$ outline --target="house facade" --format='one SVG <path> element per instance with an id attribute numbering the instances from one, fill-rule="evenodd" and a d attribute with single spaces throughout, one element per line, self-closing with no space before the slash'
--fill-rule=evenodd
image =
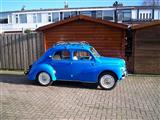
<path id="1" fill-rule="evenodd" d="M 160 20 L 160 6 L 155 7 L 151 6 L 122 6 L 118 7 L 98 7 L 78 8 L 73 8 L 53 9 L 48 9 L 30 10 L 12 11 L 4 12 L 0 12 L 0 32 L 21 32 L 26 30 L 27 29 L 34 30 L 39 27 L 52 23 L 59 21 L 75 16 L 80 15 L 84 15 L 93 17 L 98 19 L 107 20 L 114 22 L 122 23 L 127 24 L 137 24 L 151 21 L 156 20 Z"/>

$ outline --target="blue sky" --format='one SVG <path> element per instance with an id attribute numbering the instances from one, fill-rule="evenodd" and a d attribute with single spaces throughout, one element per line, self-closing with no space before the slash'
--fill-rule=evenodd
<path id="1" fill-rule="evenodd" d="M 20 10 L 24 4 L 27 7 L 24 9 L 31 9 L 48 8 L 63 8 L 64 6 L 64 1 L 66 0 L 0 0 L 0 11 L 5 11 Z M 69 7 L 91 7 L 108 6 L 112 6 L 112 5 L 116 0 L 68 0 Z M 118 2 L 122 3 L 126 6 L 134 6 L 141 5 L 143 0 L 117 0 Z"/>

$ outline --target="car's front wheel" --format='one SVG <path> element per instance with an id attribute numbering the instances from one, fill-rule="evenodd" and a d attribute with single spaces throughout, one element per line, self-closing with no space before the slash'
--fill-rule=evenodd
<path id="1" fill-rule="evenodd" d="M 99 78 L 99 84 L 102 89 L 109 90 L 113 89 L 116 85 L 117 81 L 117 80 L 116 76 L 112 73 L 108 72 L 101 74 Z"/>
<path id="2" fill-rule="evenodd" d="M 47 72 L 40 72 L 37 77 L 38 83 L 43 86 L 47 86 L 52 84 L 53 82 L 50 76 Z"/>

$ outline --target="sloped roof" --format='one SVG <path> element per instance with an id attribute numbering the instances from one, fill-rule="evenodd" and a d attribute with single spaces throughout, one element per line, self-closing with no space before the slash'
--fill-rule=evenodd
<path id="1" fill-rule="evenodd" d="M 54 27 L 65 24 L 71 22 L 78 20 L 84 20 L 97 23 L 100 24 L 101 24 L 114 27 L 117 28 L 123 29 L 127 29 L 127 25 L 122 24 L 120 23 L 116 23 L 104 20 L 102 20 L 91 17 L 83 15 L 77 15 L 79 16 L 72 17 L 65 20 L 62 20 L 58 22 L 49 24 L 38 28 L 38 29 L 35 30 L 38 31 L 42 31 L 53 28 Z"/>
<path id="2" fill-rule="evenodd" d="M 142 29 L 154 26 L 160 25 L 160 20 L 156 20 L 158 21 L 153 21 L 149 23 L 139 24 L 141 25 L 136 25 L 131 27 L 133 30 Z"/>
<path id="3" fill-rule="evenodd" d="M 62 8 L 52 8 L 42 9 L 44 8 L 36 9 L 29 9 L 21 10 L 7 11 L 0 11 L 0 13 L 6 13 L 7 12 L 12 13 L 27 12 L 35 12 L 39 11 L 37 12 L 42 11 L 52 11 L 67 10 L 71 10 L 78 9 L 76 10 L 83 9 L 92 9 L 107 8 L 115 8 L 116 9 L 115 7 L 111 6 L 101 6 L 97 7 L 78 7 L 74 8 L 76 7 Z M 160 9 L 160 6 L 121 6 L 123 7 L 118 7 L 117 9 Z"/>

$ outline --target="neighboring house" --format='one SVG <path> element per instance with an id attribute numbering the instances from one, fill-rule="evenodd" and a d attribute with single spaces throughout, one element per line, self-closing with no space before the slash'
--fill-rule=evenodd
<path id="1" fill-rule="evenodd" d="M 11 32 L 15 31 L 16 32 L 20 31 L 21 32 L 27 29 L 35 30 L 37 28 L 41 26 L 56 22 L 62 20 L 69 18 L 73 16 L 80 15 L 80 14 L 89 16 L 100 19 L 107 20 L 114 22 L 129 24 L 136 24 L 144 22 L 146 22 L 154 20 L 160 20 L 160 6 L 156 7 L 150 6 L 120 6 L 118 7 L 98 7 L 78 8 L 73 8 L 53 9 L 46 9 L 32 10 L 12 11 L 4 12 L 0 12 L 0 32 Z"/>

